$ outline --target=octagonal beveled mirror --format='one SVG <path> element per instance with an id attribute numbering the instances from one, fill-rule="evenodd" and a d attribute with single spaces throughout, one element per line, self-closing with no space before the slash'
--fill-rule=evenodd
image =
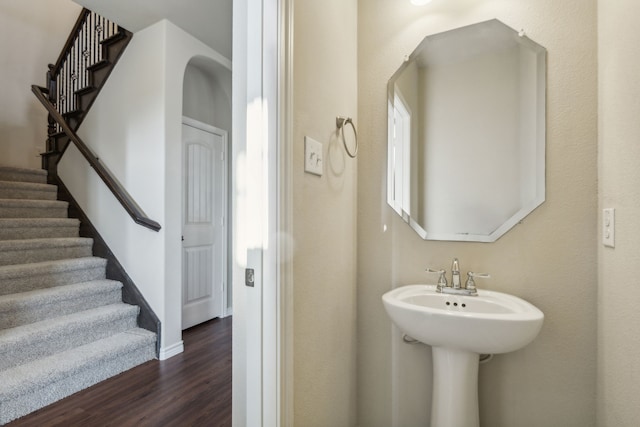
<path id="1" fill-rule="evenodd" d="M 388 84 L 388 162 L 387 197 L 389 205 L 425 240 L 438 240 L 493 242 L 517 224 L 545 200 L 545 165 L 546 49 L 519 32 L 495 19 L 426 37 L 393 75 Z"/>

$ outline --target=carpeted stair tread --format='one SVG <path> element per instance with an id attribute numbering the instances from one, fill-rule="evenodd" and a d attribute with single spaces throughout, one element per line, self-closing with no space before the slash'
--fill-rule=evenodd
<path id="1" fill-rule="evenodd" d="M 27 182 L 7 181 L 0 181 L 0 199 L 32 199 L 55 200 L 57 196 L 57 186 L 48 184 Z"/>
<path id="2" fill-rule="evenodd" d="M 8 329 L 0 330 L 0 374 L 5 370 L 14 366 L 70 349 L 128 330 L 137 326 L 137 318 L 139 307 L 122 303 L 117 303 L 29 324 Z"/>
<path id="3" fill-rule="evenodd" d="M 49 238 L 33 239 L 11 240 L 0 240 L 0 265 L 22 264 L 54 260 L 77 258 L 92 256 L 92 251 L 93 239 L 87 238 L 73 237 L 75 238 Z"/>
<path id="4" fill-rule="evenodd" d="M 42 169 L 30 169 L 20 168 L 8 166 L 0 166 L 0 180 L 5 181 L 14 181 L 27 182 L 46 183 L 47 181 L 47 172 Z"/>
<path id="5" fill-rule="evenodd" d="M 17 366 L 2 372 L 3 379 L 0 383 L 0 424 L 6 423 L 127 370 L 135 366 L 155 358 L 155 345 L 156 337 L 154 333 L 138 328 L 133 329 L 63 352 Z"/>
<path id="6" fill-rule="evenodd" d="M 46 288 L 94 280 L 105 279 L 106 259 L 94 257 L 79 258 L 14 265 L 0 266 L 0 295 L 30 291 L 35 289 Z"/>
<path id="7" fill-rule="evenodd" d="M 77 237 L 80 223 L 78 219 L 70 218 L 0 218 L 0 240 L 12 240 L 38 238 L 73 237 Z"/>
<path id="8" fill-rule="evenodd" d="M 68 214 L 68 203 L 63 201 L 53 200 L 37 200 L 15 199 L 0 199 L 0 218 L 66 218 Z"/>
<path id="9" fill-rule="evenodd" d="M 0 329 L 10 328 L 51 318 L 114 303 L 121 302 L 121 295 L 122 283 L 105 279 L 31 291 L 15 294 L 0 296 Z"/>
<path id="10" fill-rule="evenodd" d="M 0 267 L 0 282 L 5 279 L 20 277 L 25 277 L 33 275 L 38 275 L 77 270 L 90 267 L 105 266 L 107 261 L 103 258 L 95 257 L 84 257 L 86 258 L 49 261 L 38 263 L 13 265 Z"/>
<path id="11" fill-rule="evenodd" d="M 124 350 L 131 350 L 137 347 L 155 344 L 156 338 L 155 333 L 136 327 L 70 350 L 51 355 L 41 359 L 20 365 L 2 372 L 4 381 L 0 382 L 0 400 L 7 398 L 9 393 L 17 392 L 16 386 L 22 384 L 25 389 L 33 387 L 41 387 L 58 380 L 71 372 L 95 367 L 96 362 L 116 356 Z M 16 375 L 19 371 L 20 375 Z"/>
<path id="12" fill-rule="evenodd" d="M 35 249 L 52 248 L 54 247 L 59 248 L 79 246 L 91 246 L 93 243 L 93 239 L 89 238 L 75 237 L 73 238 L 50 238 L 32 239 L 10 240 L 0 241 L 0 251 L 17 250 L 24 250 Z"/>

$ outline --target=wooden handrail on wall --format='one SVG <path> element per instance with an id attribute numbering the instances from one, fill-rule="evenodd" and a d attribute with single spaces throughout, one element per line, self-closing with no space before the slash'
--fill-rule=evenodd
<path id="1" fill-rule="evenodd" d="M 47 89 L 36 85 L 32 85 L 32 91 L 48 111 L 52 118 L 57 122 L 64 132 L 75 145 L 123 207 L 129 214 L 136 223 L 155 231 L 159 231 L 161 228 L 160 224 L 148 218 L 144 212 L 122 185 L 104 165 L 100 162 L 98 158 L 93 152 L 79 137 L 69 125 L 64 118 L 50 101 L 47 93 Z"/>

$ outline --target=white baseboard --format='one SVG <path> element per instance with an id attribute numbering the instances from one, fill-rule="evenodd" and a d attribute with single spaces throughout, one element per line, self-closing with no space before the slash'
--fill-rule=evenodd
<path id="1" fill-rule="evenodd" d="M 184 351 L 184 344 L 182 340 L 168 347 L 161 347 L 159 354 L 159 360 L 165 360 L 177 355 Z"/>

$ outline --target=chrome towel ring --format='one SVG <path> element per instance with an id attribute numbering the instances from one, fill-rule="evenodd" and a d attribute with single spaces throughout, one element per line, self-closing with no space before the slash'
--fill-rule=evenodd
<path id="1" fill-rule="evenodd" d="M 347 153 L 351 158 L 355 158 L 357 154 L 358 148 L 358 143 L 357 132 L 354 124 L 351 118 L 345 117 L 336 117 L 336 125 L 341 136 L 345 149 Z M 347 145 L 344 133 L 344 129 L 347 124 L 350 124 L 353 130 L 354 135 L 355 139 L 355 147 L 352 153 Z"/>

